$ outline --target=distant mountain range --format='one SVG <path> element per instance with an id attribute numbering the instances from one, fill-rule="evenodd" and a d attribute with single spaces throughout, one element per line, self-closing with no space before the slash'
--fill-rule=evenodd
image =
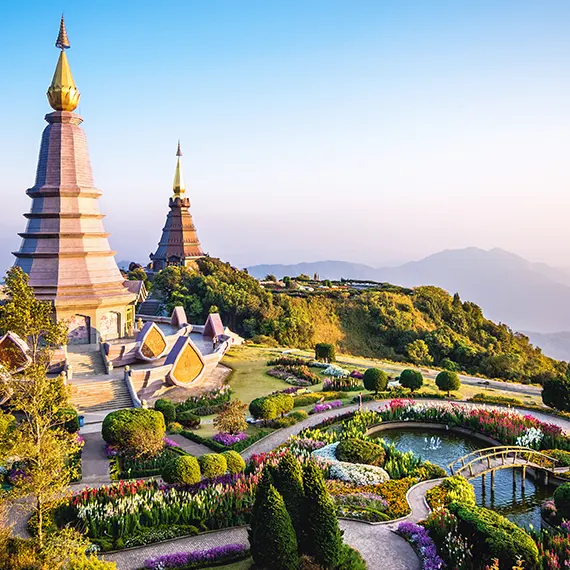
<path id="1" fill-rule="evenodd" d="M 248 268 L 249 273 L 259 279 L 270 273 L 281 279 L 285 275 L 296 276 L 302 273 L 312 276 L 317 273 L 321 279 L 337 280 L 343 278 L 380 281 L 408 287 L 424 285 L 436 285 L 452 293 L 458 292 L 463 299 L 472 301 L 481 306 L 486 316 L 492 320 L 506 323 L 515 330 L 532 332 L 525 332 L 535 344 L 542 347 L 545 353 L 553 357 L 570 361 L 570 332 L 559 331 L 570 331 L 570 272 L 541 263 L 530 262 L 519 256 L 498 248 L 487 251 L 474 247 L 458 250 L 446 250 L 415 262 L 410 262 L 400 266 L 375 268 L 367 265 L 340 261 L 322 261 L 289 265 L 256 265 Z"/>

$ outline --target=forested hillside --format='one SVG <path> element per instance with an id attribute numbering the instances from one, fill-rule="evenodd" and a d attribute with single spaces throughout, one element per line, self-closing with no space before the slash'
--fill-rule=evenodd
<path id="1" fill-rule="evenodd" d="M 265 289 L 250 275 L 214 258 L 204 258 L 197 261 L 194 269 L 171 267 L 156 275 L 153 282 L 153 291 L 163 297 L 165 311 L 170 312 L 175 305 L 183 305 L 190 321 L 203 322 L 210 311 L 218 310 L 229 327 L 248 338 L 263 335 L 275 339 L 279 344 L 295 347 L 313 347 L 316 342 L 334 342 L 341 351 L 368 357 L 380 357 L 442 367 L 511 380 L 539 382 L 552 375 L 566 375 L 568 364 L 548 358 L 523 335 L 512 332 L 507 325 L 494 323 L 484 317 L 480 308 L 473 303 L 462 301 L 458 295 L 452 296 L 440 288 L 430 286 L 410 289 L 386 285 L 364 291 L 331 289 L 320 292 L 272 292 Z"/>

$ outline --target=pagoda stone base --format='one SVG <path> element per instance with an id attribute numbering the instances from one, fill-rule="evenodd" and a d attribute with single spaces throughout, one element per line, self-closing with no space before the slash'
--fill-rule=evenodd
<path id="1" fill-rule="evenodd" d="M 115 303 L 106 303 L 96 306 L 87 303 L 78 299 L 76 303 L 71 302 L 63 304 L 55 303 L 56 320 L 67 322 L 69 327 L 68 344 L 92 344 L 133 335 L 134 325 L 134 305 L 125 306 L 124 300 L 120 299 Z"/>

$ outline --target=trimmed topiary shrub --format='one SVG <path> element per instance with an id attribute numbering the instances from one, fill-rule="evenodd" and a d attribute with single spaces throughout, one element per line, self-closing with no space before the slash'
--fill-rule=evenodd
<path id="1" fill-rule="evenodd" d="M 278 415 L 276 403 L 267 397 L 261 397 L 253 400 L 249 405 L 249 410 L 253 417 L 257 419 L 269 420 L 274 419 Z"/>
<path id="2" fill-rule="evenodd" d="M 170 401 L 166 399 L 157 399 L 154 405 L 154 409 L 162 413 L 166 424 L 167 425 L 176 420 L 176 408 L 174 404 Z"/>
<path id="3" fill-rule="evenodd" d="M 74 433 L 78 432 L 80 428 L 78 412 L 73 408 L 63 408 L 56 414 L 61 420 L 63 429 L 70 433 Z"/>
<path id="4" fill-rule="evenodd" d="M 198 458 L 199 463 L 203 477 L 208 478 L 213 478 L 225 474 L 228 468 L 226 460 L 223 454 L 217 454 L 214 453 L 210 454 L 205 454 Z"/>
<path id="5" fill-rule="evenodd" d="M 535 570 L 539 568 L 537 546 L 533 539 L 521 528 L 496 512 L 474 505 L 468 505 L 458 502 L 454 502 L 449 505 L 449 510 L 458 518 L 458 531 L 461 535 L 470 537 L 472 548 L 473 559 L 490 564 L 493 558 L 497 558 L 501 568 L 511 568 L 516 566 L 518 559 L 524 560 L 525 570 Z"/>
<path id="6" fill-rule="evenodd" d="M 386 390 L 388 383 L 388 375 L 384 371 L 377 368 L 368 368 L 364 373 L 363 377 L 363 381 L 364 385 L 367 390 L 372 391 L 376 393 Z"/>
<path id="7" fill-rule="evenodd" d="M 280 570 L 298 570 L 299 564 L 298 546 L 292 522 L 282 497 L 271 483 L 260 486 L 256 497 L 249 535 L 251 552 L 256 567 L 265 569 Z"/>
<path id="8" fill-rule="evenodd" d="M 185 411 L 177 413 L 177 423 L 182 424 L 185 428 L 195 429 L 199 427 L 201 420 L 201 418 L 190 411 Z"/>
<path id="9" fill-rule="evenodd" d="M 275 486 L 284 499 L 285 505 L 290 516 L 295 530 L 299 547 L 302 552 L 305 548 L 304 545 L 303 526 L 303 506 L 304 500 L 303 475 L 299 460 L 288 451 L 281 459 L 276 467 L 272 470 L 272 474 Z"/>
<path id="10" fill-rule="evenodd" d="M 564 483 L 555 490 L 553 496 L 556 507 L 560 516 L 565 519 L 570 519 L 570 483 Z"/>
<path id="11" fill-rule="evenodd" d="M 339 460 L 347 462 L 373 465 L 381 467 L 384 465 L 385 457 L 385 451 L 382 446 L 365 440 L 354 438 L 349 438 L 340 441 L 336 449 L 336 455 Z"/>
<path id="12" fill-rule="evenodd" d="M 459 377 L 456 372 L 448 371 L 441 371 L 437 376 L 435 382 L 440 391 L 447 392 L 448 397 L 451 391 L 459 390 L 461 384 Z"/>
<path id="13" fill-rule="evenodd" d="M 116 446 L 120 451 L 133 456 L 154 456 L 164 448 L 164 438 L 166 430 L 163 414 L 157 411 L 148 409 L 130 408 L 109 413 L 104 419 L 102 426 L 102 437 L 108 444 Z"/>
<path id="14" fill-rule="evenodd" d="M 164 481 L 168 483 L 174 483 L 193 484 L 198 483 L 201 479 L 201 474 L 199 462 L 194 456 L 188 455 L 181 455 L 168 462 L 164 468 L 162 474 Z"/>
<path id="15" fill-rule="evenodd" d="M 421 373 L 417 370 L 407 369 L 402 371 L 400 375 L 399 382 L 402 387 L 409 388 L 413 392 L 421 388 L 423 384 L 423 377 Z"/>
<path id="16" fill-rule="evenodd" d="M 561 411 L 570 411 L 570 381 L 563 378 L 552 378 L 546 380 L 543 385 L 542 392 L 542 399 L 544 404 Z"/>
<path id="17" fill-rule="evenodd" d="M 314 461 L 308 461 L 303 468 L 303 485 L 305 494 L 303 524 L 306 536 L 309 537 L 306 546 L 307 553 L 313 557 L 317 563 L 326 568 L 337 568 L 341 558 L 343 547 L 342 537 L 337 518 L 335 504 L 326 490 L 323 473 Z"/>
<path id="18" fill-rule="evenodd" d="M 315 360 L 322 361 L 329 363 L 335 362 L 336 358 L 336 353 L 334 344 L 328 343 L 317 343 L 315 346 Z"/>
<path id="19" fill-rule="evenodd" d="M 227 465 L 227 469 L 229 473 L 235 474 L 240 473 L 244 471 L 246 466 L 245 462 L 238 452 L 231 450 L 225 451 L 220 454 L 225 458 Z"/>

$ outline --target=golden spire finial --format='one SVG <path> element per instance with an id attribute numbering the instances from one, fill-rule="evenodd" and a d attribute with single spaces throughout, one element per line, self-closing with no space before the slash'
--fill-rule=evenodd
<path id="1" fill-rule="evenodd" d="M 65 51 L 70 48 L 63 15 L 62 15 L 58 37 L 55 44 L 61 51 L 50 87 L 48 88 L 47 95 L 50 106 L 57 111 L 67 111 L 71 112 L 75 110 L 79 104 L 80 94 L 74 82 Z"/>
<path id="2" fill-rule="evenodd" d="M 55 46 L 63 50 L 70 48 L 70 45 L 65 26 L 64 15 L 62 14 L 60 23 L 60 27 L 58 37 L 56 41 Z"/>
<path id="3" fill-rule="evenodd" d="M 181 151 L 180 141 L 178 141 L 178 145 L 176 154 L 177 158 L 177 162 L 176 167 L 173 185 L 174 197 L 182 197 L 185 192 L 185 185 L 182 168 L 181 161 L 182 152 Z"/>

